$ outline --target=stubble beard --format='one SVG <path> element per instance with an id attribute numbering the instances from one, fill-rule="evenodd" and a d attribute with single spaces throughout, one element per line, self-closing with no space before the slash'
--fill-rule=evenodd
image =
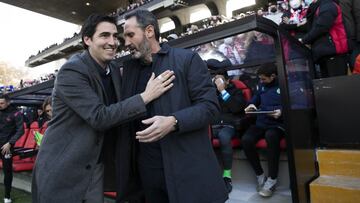
<path id="1" fill-rule="evenodd" d="M 139 50 L 138 50 L 133 54 L 133 58 L 138 59 L 146 63 L 151 63 L 152 61 L 151 52 L 151 48 L 148 41 L 144 38 L 140 45 L 139 46 Z"/>

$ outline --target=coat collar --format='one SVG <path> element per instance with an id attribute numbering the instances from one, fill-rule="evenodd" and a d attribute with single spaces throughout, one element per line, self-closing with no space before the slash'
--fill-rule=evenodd
<path id="1" fill-rule="evenodd" d="M 161 48 L 157 54 L 159 54 L 163 55 L 164 53 L 164 55 L 168 53 L 170 50 L 171 48 L 167 43 L 163 43 L 159 46 L 161 46 Z"/>
<path id="2" fill-rule="evenodd" d="M 81 55 L 85 64 L 88 65 L 89 69 L 90 69 L 89 73 L 93 76 L 94 76 L 97 81 L 98 85 L 100 85 L 102 92 L 102 96 L 105 103 L 107 103 L 107 97 L 105 93 L 106 90 L 105 89 L 102 82 L 101 78 L 100 73 L 97 66 L 101 66 L 95 62 L 95 61 L 91 56 L 88 50 L 85 50 Z"/>

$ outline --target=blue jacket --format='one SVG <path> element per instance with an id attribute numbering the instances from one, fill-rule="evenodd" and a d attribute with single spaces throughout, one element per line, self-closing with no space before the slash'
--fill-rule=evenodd
<path id="1" fill-rule="evenodd" d="M 258 109 L 267 111 L 268 110 L 272 110 L 281 109 L 282 111 L 282 106 L 280 92 L 280 90 L 277 79 L 271 83 L 266 85 L 262 84 L 258 84 L 258 91 L 249 102 L 250 104 L 254 104 Z M 256 125 L 259 127 L 266 128 L 275 127 L 279 127 L 283 128 L 284 126 L 282 116 L 281 116 L 277 119 L 274 118 L 265 114 L 258 114 L 257 117 L 256 121 Z"/>

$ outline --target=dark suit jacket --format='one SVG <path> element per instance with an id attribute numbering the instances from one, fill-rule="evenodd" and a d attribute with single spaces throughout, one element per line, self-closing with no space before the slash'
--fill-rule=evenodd
<path id="1" fill-rule="evenodd" d="M 210 77 L 205 64 L 197 54 L 188 50 L 172 48 L 163 43 L 161 50 L 156 55 L 153 61 L 153 69 L 157 75 L 168 69 L 175 71 L 174 87 L 170 90 L 153 102 L 155 114 L 164 116 L 173 115 L 177 118 L 179 125 L 179 131 L 170 133 L 160 140 L 161 149 L 163 160 L 166 183 L 170 202 L 175 203 L 212 203 L 219 202 L 223 203 L 227 198 L 227 194 L 224 183 L 221 177 L 221 173 L 219 165 L 212 148 L 208 134 L 208 129 L 209 123 L 219 114 L 219 106 L 215 88 L 211 82 Z M 121 127 L 121 137 L 118 141 L 117 150 L 117 170 L 118 194 L 117 201 L 120 202 L 129 197 L 130 194 L 138 189 L 136 166 L 136 145 L 135 134 L 136 130 L 131 122 L 130 124 L 126 124 Z M 125 99 L 129 97 L 135 93 L 140 68 L 140 64 L 139 60 L 131 60 L 124 63 L 122 92 Z M 133 146 L 129 150 L 127 146 Z"/>
<path id="2" fill-rule="evenodd" d="M 49 124 L 40 148 L 33 173 L 33 182 L 32 187 L 33 203 L 37 202 L 46 203 L 50 202 L 54 203 L 58 202 L 64 203 L 81 202 L 90 183 L 94 168 L 98 161 L 103 144 L 103 139 L 104 131 L 136 118 L 146 112 L 145 104 L 138 94 L 125 100 L 108 106 L 105 105 L 106 101 L 105 91 L 98 71 L 88 51 L 84 51 L 82 54 L 78 54 L 70 58 L 61 68 L 56 78 L 52 96 L 53 117 Z M 120 101 L 120 87 L 121 79 L 119 69 L 110 64 L 113 83 L 118 101 Z"/>

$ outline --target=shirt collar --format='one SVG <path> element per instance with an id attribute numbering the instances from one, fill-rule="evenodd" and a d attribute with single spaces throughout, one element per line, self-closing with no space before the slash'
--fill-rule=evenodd
<path id="1" fill-rule="evenodd" d="M 110 66 L 109 64 L 111 63 L 107 63 L 105 69 L 97 63 L 95 59 L 93 58 L 89 52 L 88 50 L 87 52 L 89 56 L 92 60 L 93 63 L 96 67 L 101 76 L 106 76 L 110 74 Z"/>

